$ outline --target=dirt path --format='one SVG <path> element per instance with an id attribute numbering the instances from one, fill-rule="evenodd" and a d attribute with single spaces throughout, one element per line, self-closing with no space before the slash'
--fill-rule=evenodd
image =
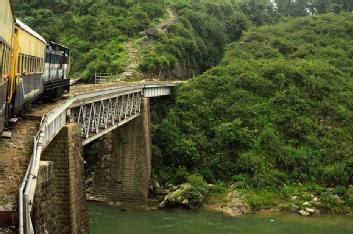
<path id="1" fill-rule="evenodd" d="M 157 25 L 156 30 L 161 33 L 165 33 L 170 25 L 174 24 L 174 23 L 176 20 L 177 16 L 175 12 L 169 8 L 167 9 L 166 9 L 168 17 L 167 18 L 163 20 Z"/>
<path id="2" fill-rule="evenodd" d="M 120 76 L 123 79 L 131 79 L 137 76 L 138 74 L 138 73 L 137 69 L 139 65 L 138 62 L 138 58 L 137 56 L 138 50 L 134 47 L 132 42 L 130 41 L 128 42 L 127 42 L 126 46 L 128 50 L 129 59 L 130 63 L 127 66 L 124 71 Z"/>
<path id="3" fill-rule="evenodd" d="M 132 41 L 127 41 L 126 45 L 128 52 L 129 59 L 129 63 L 126 67 L 123 73 L 120 74 L 120 79 L 125 80 L 143 78 L 143 74 L 141 74 L 138 70 L 139 64 L 138 57 L 139 49 L 137 49 L 134 45 Z M 142 48 L 148 47 L 147 46 L 151 40 L 152 39 L 148 36 L 151 32 L 154 33 L 166 33 L 169 26 L 173 24 L 176 20 L 177 16 L 174 11 L 173 12 L 170 8 L 166 9 L 167 13 L 167 17 L 164 19 L 162 19 L 160 23 L 154 28 L 146 31 L 145 34 L 147 34 L 136 41 L 138 42 L 142 42 Z"/>

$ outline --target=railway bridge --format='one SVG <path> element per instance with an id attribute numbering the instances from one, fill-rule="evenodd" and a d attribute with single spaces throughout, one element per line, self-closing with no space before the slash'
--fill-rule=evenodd
<path id="1" fill-rule="evenodd" d="M 96 197 L 112 200 L 127 200 L 142 201 L 147 199 L 149 182 L 151 173 L 150 102 L 150 98 L 161 96 L 170 95 L 171 89 L 179 83 L 168 82 L 170 83 L 140 83 L 96 90 L 73 95 L 43 116 L 37 133 L 34 138 L 33 153 L 24 179 L 19 191 L 18 211 L 19 215 L 19 233 L 88 233 L 88 219 L 86 203 L 83 153 L 82 147 L 103 136 L 107 156 L 101 158 L 97 174 L 93 180 L 93 188 L 92 192 Z"/>

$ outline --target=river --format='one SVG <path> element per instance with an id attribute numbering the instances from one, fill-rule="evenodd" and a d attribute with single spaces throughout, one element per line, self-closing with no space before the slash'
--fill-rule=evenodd
<path id="1" fill-rule="evenodd" d="M 162 211 L 144 211 L 133 209 L 109 206 L 97 203 L 89 203 L 90 229 L 90 233 L 95 234 L 170 234 L 236 234 L 320 234 L 353 234 L 353 217 L 343 216 L 323 216 L 303 217 L 293 214 L 273 213 L 265 212 L 234 218 L 225 216 L 219 213 L 205 211 L 201 210 L 197 211 L 178 210 Z"/>

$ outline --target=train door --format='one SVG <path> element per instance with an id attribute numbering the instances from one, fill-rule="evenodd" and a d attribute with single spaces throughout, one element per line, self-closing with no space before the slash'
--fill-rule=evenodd
<path id="1" fill-rule="evenodd" d="M 18 50 L 18 30 L 15 30 L 13 36 L 13 42 L 12 55 L 10 51 L 9 58 L 10 62 L 8 64 L 9 67 L 7 69 L 9 76 L 8 75 L 7 86 L 7 92 L 5 110 L 5 120 L 6 122 L 12 117 L 13 113 L 13 107 L 15 102 L 16 90 L 16 80 L 17 70 Z"/>
<path id="2" fill-rule="evenodd" d="M 5 68 L 6 54 L 5 50 L 6 48 L 4 44 L 0 42 L 0 73 L 1 77 L 0 82 L 0 133 L 2 132 L 4 127 L 5 121 L 5 110 L 6 100 L 7 82 Z"/>

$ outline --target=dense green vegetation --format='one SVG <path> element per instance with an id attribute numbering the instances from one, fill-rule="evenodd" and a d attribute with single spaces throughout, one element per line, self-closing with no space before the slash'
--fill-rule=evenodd
<path id="1" fill-rule="evenodd" d="M 348 211 L 353 208 L 352 196 L 348 188 L 353 182 L 353 161 L 352 148 L 353 118 L 353 69 L 353 16 L 349 14 L 298 18 L 273 26 L 265 26 L 249 32 L 239 41 L 228 46 L 226 54 L 220 65 L 193 79 L 179 89 L 176 96 L 176 105 L 162 122 L 155 127 L 154 140 L 155 144 L 154 153 L 157 176 L 167 183 L 177 183 L 190 173 L 199 173 L 209 182 L 223 181 L 235 184 L 247 194 L 249 202 L 254 207 L 269 206 L 293 194 L 307 194 L 313 193 L 323 197 L 324 208 L 331 208 Z M 331 199 L 334 193 L 346 200 L 344 204 Z"/>
<path id="2" fill-rule="evenodd" d="M 329 12 L 352 11 L 352 0 L 316 0 L 312 1 L 304 0 L 293 1 L 287 0 L 276 0 L 274 5 L 270 0 L 220 0 L 216 1 L 206 0 L 193 1 L 183 0 L 147 1 L 119 0 L 82 1 L 72 0 L 40 0 L 34 1 L 14 0 L 16 15 L 48 39 L 67 45 L 72 51 L 72 76 L 84 78 L 92 78 L 95 72 L 110 72 L 114 74 L 121 73 L 129 62 L 129 58 L 126 46 L 127 41 L 136 40 L 141 53 L 139 70 L 154 77 L 171 78 L 185 78 L 204 71 L 217 64 L 223 56 L 225 44 L 238 39 L 244 31 L 253 25 L 257 26 L 279 22 L 283 16 L 299 16 Z M 176 17 L 170 25 L 165 25 L 167 29 L 162 32 L 154 28 L 164 25 L 160 22 L 171 17 Z M 152 31 L 152 38 L 143 39 L 144 32 Z"/>
<path id="3" fill-rule="evenodd" d="M 173 6 L 173 14 L 177 15 L 175 22 L 169 26 L 166 33 L 162 32 L 157 32 L 152 43 L 144 48 L 143 61 L 140 67 L 143 72 L 157 74 L 162 72 L 167 73 L 171 70 L 175 69 L 184 70 L 191 69 L 191 73 L 198 73 L 207 69 L 217 64 L 222 57 L 225 44 L 227 41 L 239 38 L 241 34 L 248 26 L 248 20 L 240 10 L 237 5 L 220 1 L 218 3 L 210 2 L 201 4 L 195 0 L 190 3 L 178 3 Z"/>
<path id="4" fill-rule="evenodd" d="M 15 6 L 16 16 L 20 18 L 40 33 L 48 40 L 52 40 L 63 44 L 67 46 L 71 49 L 72 57 L 72 76 L 79 76 L 85 78 L 92 78 L 95 72 L 111 72 L 115 74 L 122 71 L 129 61 L 125 45 L 124 44 L 129 38 L 138 37 L 140 32 L 145 30 L 158 19 L 165 14 L 164 6 L 163 2 L 159 2 L 141 1 L 138 5 L 132 1 L 113 1 L 107 0 L 95 1 L 37 1 L 37 3 L 30 1 L 15 1 Z"/>
<path id="5" fill-rule="evenodd" d="M 129 62 L 126 45 L 127 41 L 135 40 L 140 50 L 141 62 L 139 68 L 142 72 L 155 77 L 161 73 L 168 73 L 174 69 L 182 75 L 176 78 L 188 78 L 183 76 L 188 76 L 202 72 L 218 63 L 222 57 L 226 43 L 239 38 L 243 31 L 247 29 L 252 22 L 256 24 L 269 23 L 272 19 L 263 7 L 264 3 L 236 2 L 225 0 L 215 1 L 141 1 L 137 3 L 131 0 L 113 1 L 109 0 L 93 1 L 50 1 L 44 0 L 32 2 L 16 0 L 15 3 L 16 15 L 40 33 L 47 39 L 55 41 L 68 46 L 72 51 L 72 76 L 79 76 L 83 78 L 92 78 L 95 72 L 111 72 L 115 74 L 120 73 Z M 162 31 L 158 30 L 158 26 L 163 26 L 161 22 L 170 20 L 168 18 L 174 18 L 170 25 L 164 25 L 166 29 Z M 145 38 L 145 32 L 152 32 L 151 38 Z M 271 7 L 267 1 L 266 9 Z"/>

